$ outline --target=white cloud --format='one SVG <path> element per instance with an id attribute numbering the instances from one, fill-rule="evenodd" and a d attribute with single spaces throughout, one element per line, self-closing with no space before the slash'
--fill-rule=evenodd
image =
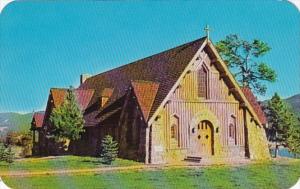
<path id="1" fill-rule="evenodd" d="M 0 15 L 5 6 L 6 6 L 11 2 L 15 0 L 0 0 Z"/>

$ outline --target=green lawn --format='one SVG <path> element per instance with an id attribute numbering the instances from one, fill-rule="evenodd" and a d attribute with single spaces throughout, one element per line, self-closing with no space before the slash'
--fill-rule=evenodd
<path id="1" fill-rule="evenodd" d="M 259 164 L 252 164 L 244 166 L 238 166 L 234 167 L 226 166 L 199 167 L 195 168 L 173 168 L 161 169 L 132 171 L 134 170 L 108 172 L 104 173 L 88 173 L 81 175 L 50 175 L 31 177 L 2 177 L 6 184 L 15 189 L 25 189 L 30 188 L 34 189 L 67 188 L 73 189 L 106 188 L 150 188 L 158 188 L 169 189 L 178 188 L 182 189 L 187 188 L 206 188 L 232 189 L 236 188 L 249 189 L 278 189 L 276 188 L 285 189 L 290 187 L 297 181 L 300 176 L 300 160 L 295 160 L 291 161 L 282 161 Z M 125 160 L 118 160 L 114 166 L 126 164 Z M 76 159 L 81 162 L 79 157 L 70 157 L 61 159 Z M 76 160 L 72 163 L 67 163 L 68 166 L 75 167 Z M 78 165 L 78 167 L 89 166 L 84 160 L 82 165 Z M 47 168 L 53 164 L 55 168 L 59 169 L 59 166 L 54 162 Z M 132 164 L 134 162 L 128 161 L 127 163 Z M 36 168 L 41 169 L 40 165 Z"/>
<path id="2" fill-rule="evenodd" d="M 0 176 L 2 172 L 16 171 L 47 171 L 51 170 L 70 169 L 82 169 L 91 168 L 106 167 L 110 165 L 108 165 L 102 164 L 99 159 L 100 158 L 91 157 L 69 156 L 58 156 L 54 158 L 28 158 L 20 160 L 15 161 L 13 164 L 9 165 L 7 163 L 1 162 L 0 163 Z M 121 159 L 119 159 L 115 160 L 111 166 L 123 166 L 137 165 L 142 164 L 134 161 L 133 161 Z"/>

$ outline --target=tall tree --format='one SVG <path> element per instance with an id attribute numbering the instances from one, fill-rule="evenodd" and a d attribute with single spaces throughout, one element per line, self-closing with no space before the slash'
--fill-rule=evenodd
<path id="1" fill-rule="evenodd" d="M 239 83 L 240 85 L 249 87 L 259 94 L 264 95 L 267 88 L 263 81 L 274 82 L 276 79 L 276 75 L 275 71 L 268 66 L 267 63 L 259 61 L 259 57 L 260 58 L 270 51 L 271 48 L 265 42 L 255 39 L 251 42 L 241 39 L 238 35 L 232 34 L 227 36 L 224 40 L 217 42 L 216 47 L 223 60 L 224 60 Z"/>
<path id="2" fill-rule="evenodd" d="M 74 90 L 71 86 L 67 91 L 64 101 L 61 106 L 55 108 L 52 112 L 50 116 L 50 120 L 54 127 L 53 131 L 50 132 L 54 135 L 54 138 L 58 141 L 66 141 L 75 140 L 79 139 L 82 132 L 84 132 L 83 125 L 84 127 L 84 121 L 83 116 L 75 97 Z"/>
<path id="3" fill-rule="evenodd" d="M 268 103 L 267 106 L 266 111 L 265 111 L 268 118 L 269 123 L 269 127 L 267 131 L 269 141 L 276 142 L 276 152 L 275 157 L 277 154 L 278 146 L 283 145 L 288 147 L 290 151 L 296 152 L 299 150 L 300 144 L 300 131 L 299 122 L 289 106 L 283 101 L 277 93 L 274 94 L 274 95 Z"/>
<path id="4" fill-rule="evenodd" d="M 295 153 L 296 154 L 300 154 L 300 126 L 299 121 L 297 125 L 295 125 L 289 129 L 287 141 L 287 145 L 290 151 Z"/>

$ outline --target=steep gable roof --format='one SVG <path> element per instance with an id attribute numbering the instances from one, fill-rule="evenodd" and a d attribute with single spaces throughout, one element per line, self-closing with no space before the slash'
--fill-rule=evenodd
<path id="1" fill-rule="evenodd" d="M 247 98 L 241 89 L 241 88 L 237 82 L 234 78 L 234 77 L 229 70 L 225 63 L 222 59 L 220 55 L 218 54 L 217 50 L 214 46 L 211 41 L 208 41 L 206 49 L 209 55 L 214 57 L 212 60 L 212 62 L 216 67 L 225 77 L 223 78 L 224 80 L 231 89 L 230 89 L 235 96 L 237 98 L 238 98 L 241 103 L 245 107 L 246 107 L 249 112 L 254 120 L 259 124 L 262 125 L 261 119 L 259 117 L 258 112 L 255 111 L 253 106 Z"/>
<path id="2" fill-rule="evenodd" d="M 87 107 L 94 93 L 94 91 L 93 89 L 85 90 L 79 89 L 75 89 L 74 91 L 75 97 L 81 110 L 85 110 Z M 62 88 L 52 88 L 50 91 L 52 95 L 54 106 L 56 107 L 60 106 L 63 102 L 68 89 Z"/>
<path id="3" fill-rule="evenodd" d="M 42 127 L 44 118 L 45 112 L 35 112 L 33 116 L 32 123 L 32 125 L 36 128 L 40 128 Z"/>
<path id="4" fill-rule="evenodd" d="M 50 93 L 51 93 L 54 105 L 56 107 L 60 106 L 62 104 L 64 100 L 67 89 L 61 88 L 52 88 L 51 90 L 50 88 Z"/>
<path id="5" fill-rule="evenodd" d="M 159 87 L 159 84 L 157 83 L 145 81 L 141 81 L 139 80 L 137 81 L 132 81 L 131 85 L 132 85 L 135 95 L 139 104 L 145 120 L 148 120 L 149 115 L 155 98 Z"/>
<path id="6" fill-rule="evenodd" d="M 96 104 L 97 104 L 102 93 L 105 88 L 114 88 L 113 93 L 107 103 L 107 106 L 126 94 L 126 89 L 131 85 L 131 80 L 143 80 L 159 84 L 156 95 L 152 94 L 150 95 L 155 97 L 149 111 L 149 104 L 145 110 L 145 112 L 148 118 L 150 118 L 169 92 L 183 71 L 199 49 L 205 40 L 207 38 L 202 38 L 197 40 L 196 40 L 149 57 L 137 61 L 88 78 L 84 83 L 80 85 L 79 89 L 95 89 L 95 94 L 91 101 L 91 107 Z M 97 111 L 96 105 L 93 111 Z M 94 114 L 91 109 L 90 113 Z"/>
<path id="7" fill-rule="evenodd" d="M 250 88 L 246 87 L 242 87 L 241 89 L 243 92 L 245 96 L 253 108 L 256 113 L 258 117 L 258 118 L 262 124 L 266 124 L 267 122 L 266 116 L 265 115 L 260 105 L 257 100 L 257 99 L 252 92 Z"/>

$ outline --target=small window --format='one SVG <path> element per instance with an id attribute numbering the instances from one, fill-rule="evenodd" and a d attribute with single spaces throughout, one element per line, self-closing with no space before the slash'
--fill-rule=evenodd
<path id="1" fill-rule="evenodd" d="M 234 126 L 235 125 L 231 124 L 229 126 L 229 137 L 234 139 L 235 137 L 234 138 L 235 135 L 234 130 Z"/>
<path id="2" fill-rule="evenodd" d="M 204 98 L 206 98 L 207 100 L 208 94 L 208 72 L 204 66 L 202 66 L 200 70 L 198 72 L 198 96 Z"/>
<path id="3" fill-rule="evenodd" d="M 235 144 L 235 145 L 237 144 L 236 133 L 236 118 L 233 116 L 231 116 L 228 128 L 228 132 L 229 140 Z"/>
<path id="4" fill-rule="evenodd" d="M 174 123 L 171 127 L 171 138 L 173 139 L 177 139 L 176 134 L 176 127 L 177 127 Z"/>
<path id="5" fill-rule="evenodd" d="M 172 115 L 174 116 L 171 116 L 170 123 L 171 127 L 170 125 L 170 137 L 172 140 L 172 144 L 173 142 L 172 146 L 175 147 L 179 147 L 179 133 L 180 135 L 179 130 L 179 119 L 176 115 Z"/>

